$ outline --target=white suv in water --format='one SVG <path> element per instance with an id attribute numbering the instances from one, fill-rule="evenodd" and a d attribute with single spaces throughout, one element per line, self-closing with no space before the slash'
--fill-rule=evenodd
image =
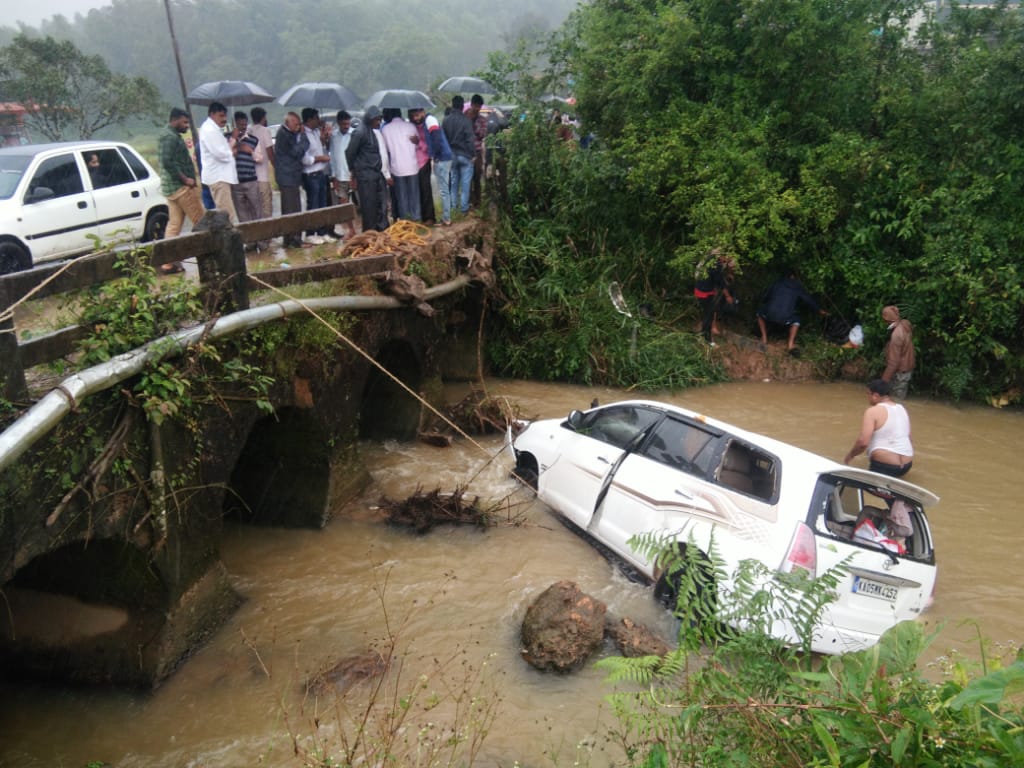
<path id="1" fill-rule="evenodd" d="M 669 535 L 683 547 L 692 539 L 706 556 L 713 540 L 727 572 L 732 574 L 742 560 L 755 559 L 770 569 L 787 572 L 802 569 L 814 577 L 850 558 L 834 599 L 826 608 L 814 632 L 812 650 L 833 654 L 859 650 L 874 644 L 882 633 L 900 621 L 916 618 L 930 604 L 936 577 L 935 552 L 924 509 L 939 501 L 933 493 L 902 480 L 846 466 L 803 450 L 672 405 L 637 400 L 572 412 L 567 418 L 524 423 L 512 442 L 516 460 L 515 475 L 534 488 L 542 501 L 660 586 L 672 590 L 654 563 L 627 543 L 635 535 L 655 532 Z M 774 633 L 790 643 L 799 640 L 788 626 L 775 626 Z"/>
<path id="2" fill-rule="evenodd" d="M 152 240 L 161 238 L 169 215 L 158 175 L 134 149 L 123 143 L 104 141 L 85 141 L 7 147 L 0 149 L 0 274 L 27 269 L 36 264 L 94 250 L 95 237 L 106 243 L 118 240 Z"/>

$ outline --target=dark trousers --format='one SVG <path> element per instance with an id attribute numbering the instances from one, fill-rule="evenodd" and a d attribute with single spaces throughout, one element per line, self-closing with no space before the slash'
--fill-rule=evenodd
<path id="1" fill-rule="evenodd" d="M 706 298 L 699 298 L 698 302 L 702 312 L 702 317 L 701 332 L 705 340 L 709 342 L 712 340 L 712 329 L 716 313 L 719 307 L 720 301 L 720 294 L 716 292 L 715 294 Z"/>
<path id="2" fill-rule="evenodd" d="M 435 220 L 434 199 L 432 185 L 432 162 L 428 161 L 419 169 L 418 178 L 421 220 L 426 223 L 433 223 Z"/>
<path id="3" fill-rule="evenodd" d="M 388 228 L 387 201 L 388 191 L 386 181 L 382 173 L 378 172 L 358 172 L 354 175 L 357 182 L 357 191 L 362 217 L 362 227 L 363 231 L 373 230 L 382 231 Z"/>
<path id="4" fill-rule="evenodd" d="M 302 212 L 300 187 L 296 186 L 280 186 L 280 206 L 282 215 L 298 213 Z M 287 247 L 301 247 L 302 243 L 301 233 L 292 233 L 284 237 L 284 245 Z"/>
<path id="5" fill-rule="evenodd" d="M 326 174 L 321 171 L 313 173 L 304 173 L 302 179 L 303 186 L 306 196 L 306 210 L 314 210 L 324 208 L 328 206 L 328 187 Z M 314 230 L 311 234 L 322 235 L 328 234 L 329 228 L 325 226 Z"/>

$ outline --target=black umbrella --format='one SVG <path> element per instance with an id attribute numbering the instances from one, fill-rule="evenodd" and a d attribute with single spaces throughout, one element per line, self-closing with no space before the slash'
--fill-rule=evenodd
<path id="1" fill-rule="evenodd" d="M 251 82 L 235 80 L 225 80 L 204 83 L 191 90 L 186 97 L 188 102 L 201 105 L 209 105 L 214 102 L 219 102 L 227 106 L 247 105 L 270 102 L 274 100 L 273 96 L 261 87 Z"/>
<path id="2" fill-rule="evenodd" d="M 431 109 L 436 106 L 422 91 L 412 90 L 390 89 L 375 92 L 365 103 L 364 108 L 376 106 L 382 109 L 389 108 L 395 108 L 404 110 L 413 109 Z"/>
<path id="3" fill-rule="evenodd" d="M 353 91 L 341 84 L 326 82 L 308 82 L 295 85 L 289 89 L 278 99 L 278 103 L 284 106 L 311 107 L 320 110 L 346 110 L 355 109 L 360 106 L 360 99 Z"/>
<path id="4" fill-rule="evenodd" d="M 496 89 L 486 81 L 480 78 L 469 76 L 455 76 L 447 79 L 438 86 L 438 90 L 459 93 L 488 94 L 497 94 Z"/>

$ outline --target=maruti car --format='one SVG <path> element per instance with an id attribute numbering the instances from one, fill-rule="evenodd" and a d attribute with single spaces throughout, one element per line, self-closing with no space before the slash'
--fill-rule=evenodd
<path id="1" fill-rule="evenodd" d="M 19 146 L 0 149 L 0 274 L 27 269 L 37 264 L 91 251 L 95 248 L 95 237 L 104 243 L 128 240 L 148 241 L 161 238 L 169 215 L 158 175 L 134 149 L 124 143 L 105 141 L 84 141 Z"/>
<path id="2" fill-rule="evenodd" d="M 813 633 L 812 651 L 835 654 L 863 649 L 876 643 L 881 634 L 900 621 L 915 619 L 930 605 L 936 578 L 935 550 L 925 510 L 939 501 L 934 494 L 906 481 L 846 466 L 793 446 L 672 405 L 637 399 L 570 413 L 568 418 L 526 422 L 512 441 L 518 478 L 535 489 L 539 499 L 661 588 L 672 591 L 654 562 L 630 546 L 629 539 L 643 533 L 668 534 L 682 547 L 695 543 L 706 557 L 712 541 L 729 575 L 743 559 L 756 559 L 769 569 L 787 572 L 800 568 L 813 577 L 844 562 L 835 599 L 826 607 Z M 781 624 L 772 632 L 786 642 L 798 642 L 791 628 Z M 720 593 L 729 585 L 715 584 Z"/>

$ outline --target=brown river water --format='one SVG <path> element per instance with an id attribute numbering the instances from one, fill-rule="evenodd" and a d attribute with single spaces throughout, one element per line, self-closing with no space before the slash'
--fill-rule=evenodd
<path id="1" fill-rule="evenodd" d="M 337 708 L 304 693 L 304 682 L 318 670 L 393 638 L 397 651 L 382 696 L 417 695 L 410 707 L 384 707 L 410 713 L 397 738 L 421 746 L 448 740 L 447 726 L 477 738 L 485 728 L 474 724 L 493 714 L 483 745 L 455 762 L 485 766 L 607 766 L 621 761 L 621 753 L 607 740 L 615 722 L 602 698 L 612 690 L 592 665 L 566 677 L 536 672 L 519 658 L 519 629 L 526 607 L 551 583 L 568 578 L 608 605 L 610 613 L 631 617 L 671 637 L 676 629 L 642 584 L 634 583 L 508 479 L 509 462 L 497 437 L 444 449 L 421 444 L 365 444 L 363 450 L 376 482 L 359 501 L 339 511 L 323 531 L 294 531 L 230 525 L 221 556 L 245 602 L 228 623 L 153 694 L 61 689 L 0 682 L 0 766 L 81 768 L 94 759 L 121 768 L 300 766 L 290 733 L 308 750 L 320 743 L 329 754 L 339 754 L 339 729 L 368 709 L 369 685 L 355 685 Z M 922 620 L 943 630 L 927 654 L 937 656 L 955 648 L 976 657 L 979 633 L 996 644 L 1020 644 L 1024 638 L 1024 570 L 1018 489 L 1024 444 L 1024 414 L 910 398 L 909 403 L 916 454 L 908 479 L 937 493 L 942 502 L 929 513 L 940 568 L 935 603 Z M 734 383 L 648 398 L 667 400 L 840 460 L 854 439 L 867 398 L 861 384 Z M 459 486 L 484 499 L 505 500 L 507 512 L 522 522 L 482 531 L 447 527 L 419 536 L 381 524 L 374 509 L 382 495 L 401 500 L 419 488 L 451 490 Z M 622 391 L 491 379 L 488 393 L 508 396 L 525 417 L 559 417 L 598 398 L 603 404 L 636 395 Z M 407 752 L 398 765 L 427 765 Z M 473 700 L 447 693 L 465 689 L 479 695 Z M 466 389 L 452 386 L 449 400 L 459 400 Z"/>

